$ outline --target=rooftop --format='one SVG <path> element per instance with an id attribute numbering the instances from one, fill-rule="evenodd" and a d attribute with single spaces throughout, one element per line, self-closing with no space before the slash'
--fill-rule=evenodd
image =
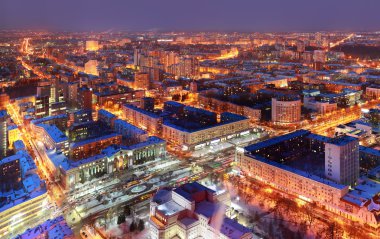
<path id="1" fill-rule="evenodd" d="M 212 193 L 216 193 L 214 191 L 202 185 L 197 182 L 191 182 L 193 183 L 188 183 L 176 188 L 176 189 L 172 190 L 176 193 L 180 195 L 186 199 L 190 201 L 192 201 L 194 200 L 193 195 L 198 192 L 205 191 Z"/>
<path id="2" fill-rule="evenodd" d="M 35 164 L 29 154 L 25 151 L 20 151 L 14 155 L 13 155 L 2 160 L 1 163 L 8 162 L 19 159 L 20 163 L 21 171 L 23 172 L 23 176 L 22 181 L 23 187 L 16 189 L 12 189 L 6 192 L 0 192 L 0 198 L 4 198 L 8 200 L 4 203 L 0 205 L 0 213 L 22 203 L 26 202 L 42 195 L 47 192 L 45 183 L 40 179 L 38 175 L 31 171 L 35 168 Z M 31 173 L 25 173 L 29 171 Z"/>
<path id="3" fill-rule="evenodd" d="M 8 115 L 6 110 L 0 110 L 0 118 L 4 117 Z"/>
<path id="4" fill-rule="evenodd" d="M 358 142 L 358 140 L 357 138 L 345 135 L 341 135 L 343 136 L 334 137 L 336 138 L 331 138 L 328 143 L 331 144 L 339 146 L 342 146 L 355 141 Z"/>
<path id="5" fill-rule="evenodd" d="M 65 114 L 59 114 L 59 115 L 44 117 L 39 119 L 35 119 L 30 122 L 35 125 L 43 123 L 47 121 L 48 121 L 56 119 L 62 119 L 67 118 L 67 115 Z"/>
<path id="6" fill-rule="evenodd" d="M 31 228 L 27 229 L 24 233 L 17 236 L 16 238 L 19 239 L 33 239 L 38 238 L 44 235 L 45 235 L 44 238 L 49 239 L 63 239 L 68 236 L 72 236 L 74 235 L 72 230 L 71 229 L 67 224 L 63 216 L 59 216 L 59 217 L 53 219 L 49 219 L 43 223 L 33 228 Z"/>
<path id="7" fill-rule="evenodd" d="M 116 119 L 114 122 L 114 128 L 115 128 L 119 126 L 123 127 L 135 132 L 136 133 L 142 134 L 146 134 L 146 131 L 143 130 L 125 121 L 121 119 Z"/>
<path id="8" fill-rule="evenodd" d="M 164 214 L 166 216 L 170 216 L 175 214 L 181 211 L 185 210 L 185 208 L 181 206 L 172 200 L 169 201 L 164 203 L 157 206 L 157 210 Z"/>
<path id="9" fill-rule="evenodd" d="M 206 201 L 201 201 L 195 205 L 195 212 L 208 218 L 212 218 L 213 216 L 217 215 L 217 212 L 221 209 L 223 205 L 218 203 Z M 223 206 L 223 216 L 225 211 L 224 209 L 226 209 Z"/>
<path id="10" fill-rule="evenodd" d="M 186 120 L 186 121 L 179 119 L 180 120 L 171 118 L 169 119 L 165 119 L 163 124 L 166 126 L 177 129 L 178 130 L 191 133 L 223 125 L 240 121 L 248 119 L 247 117 L 240 115 L 228 112 L 225 112 L 221 114 L 221 118 L 224 119 L 221 122 L 210 125 L 202 125 L 196 122 L 194 122 Z"/>
<path id="11" fill-rule="evenodd" d="M 274 145 L 275 145 L 284 141 L 290 140 L 290 139 L 302 136 L 310 135 L 310 131 L 306 130 L 297 130 L 297 131 L 277 137 L 270 139 L 254 144 L 245 147 L 245 151 L 252 152 L 262 148 L 267 147 Z"/>
<path id="12" fill-rule="evenodd" d="M 56 143 L 65 142 L 63 141 L 68 141 L 68 137 L 56 126 L 52 124 L 46 124 L 42 123 L 37 125 L 39 127 L 44 128 L 44 129 L 54 141 Z"/>
<path id="13" fill-rule="evenodd" d="M 234 220 L 226 217 L 223 220 L 223 222 L 220 228 L 220 233 L 221 233 L 231 239 L 238 239 L 242 238 L 245 234 L 252 232 L 246 227 L 245 227 Z"/>
<path id="14" fill-rule="evenodd" d="M 73 143 L 70 146 L 70 148 L 75 148 L 88 144 L 99 141 L 104 140 L 115 137 L 120 136 L 121 136 L 120 134 L 116 133 L 112 133 L 110 134 L 104 135 L 99 137 L 88 139 L 81 141 Z"/>
<path id="15" fill-rule="evenodd" d="M 101 115 L 105 117 L 110 119 L 115 118 L 116 118 L 116 115 L 115 115 L 108 111 L 103 109 L 101 109 L 98 111 L 98 115 Z"/>
<path id="16" fill-rule="evenodd" d="M 126 104 L 123 106 L 129 109 L 131 109 L 144 114 L 149 116 L 153 118 L 160 118 L 160 115 L 154 112 L 149 111 L 145 110 L 133 105 L 129 104 Z"/>

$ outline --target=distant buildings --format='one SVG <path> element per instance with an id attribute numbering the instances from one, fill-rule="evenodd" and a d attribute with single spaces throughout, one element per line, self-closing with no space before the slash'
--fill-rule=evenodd
<path id="1" fill-rule="evenodd" d="M 99 50 L 99 45 L 98 41 L 94 40 L 87 40 L 86 43 L 86 51 L 95 51 Z"/>
<path id="2" fill-rule="evenodd" d="M 98 61 L 96 60 L 89 60 L 89 61 L 85 63 L 84 69 L 85 73 L 97 76 L 99 75 L 98 68 Z"/>
<path id="3" fill-rule="evenodd" d="M 249 229 L 241 225 L 235 221 L 225 216 L 227 200 L 224 198 L 228 197 L 227 192 L 216 192 L 196 182 L 185 184 L 175 189 L 167 188 L 160 189 L 153 198 L 150 205 L 150 221 L 149 230 L 150 238 L 154 239 L 177 238 L 183 239 L 212 238 L 250 239 L 254 237 Z"/>

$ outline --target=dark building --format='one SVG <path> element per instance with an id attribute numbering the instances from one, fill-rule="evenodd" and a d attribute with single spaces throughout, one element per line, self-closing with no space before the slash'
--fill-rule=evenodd
<path id="1" fill-rule="evenodd" d="M 193 107 L 187 106 L 185 107 L 184 108 L 184 118 L 189 119 L 190 119 L 194 122 L 196 122 L 200 124 L 205 126 L 208 125 L 213 125 L 217 123 L 217 115 L 216 113 Z"/>
<path id="2" fill-rule="evenodd" d="M 150 97 L 143 97 L 140 101 L 140 108 L 141 108 L 148 111 L 154 111 L 154 98 Z"/>
<path id="3" fill-rule="evenodd" d="M 83 109 L 81 110 L 73 111 L 68 113 L 69 122 L 68 126 L 70 127 L 71 125 L 76 124 L 93 121 L 92 112 L 92 111 L 87 109 Z"/>
<path id="4" fill-rule="evenodd" d="M 83 109 L 87 109 L 91 110 L 92 108 L 92 89 L 91 89 L 87 87 L 82 87 L 78 89 L 78 104 L 79 108 Z"/>
<path id="5" fill-rule="evenodd" d="M 9 191 L 10 189 L 17 188 L 20 186 L 21 178 L 22 177 L 21 172 L 19 159 L 14 159 L 13 161 L 13 157 L 8 157 L 10 158 L 5 159 L 2 161 L 0 161 L 0 189 L 2 190 Z"/>
<path id="6" fill-rule="evenodd" d="M 168 101 L 164 102 L 164 111 L 169 113 L 170 114 L 174 114 L 178 116 L 183 115 L 184 111 L 184 109 L 185 105 L 174 101 Z"/>
<path id="7" fill-rule="evenodd" d="M 49 95 L 42 96 L 38 96 L 37 94 L 35 104 L 35 117 L 39 119 L 40 118 L 46 117 L 49 116 Z"/>

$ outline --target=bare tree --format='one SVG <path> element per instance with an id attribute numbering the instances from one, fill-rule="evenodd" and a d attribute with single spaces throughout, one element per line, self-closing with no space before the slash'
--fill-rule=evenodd
<path id="1" fill-rule="evenodd" d="M 342 227 L 337 223 L 336 222 L 332 222 L 326 225 L 326 226 L 318 232 L 318 238 L 329 239 L 339 239 L 343 237 L 344 231 Z"/>
<path id="2" fill-rule="evenodd" d="M 315 221 L 315 217 L 314 213 L 315 213 L 316 204 L 314 203 L 308 203 L 302 207 L 302 212 L 305 216 L 309 227 L 311 227 L 313 222 Z"/>

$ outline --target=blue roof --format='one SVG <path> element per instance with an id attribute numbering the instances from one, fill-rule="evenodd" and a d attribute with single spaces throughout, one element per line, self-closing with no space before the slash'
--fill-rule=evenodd
<path id="1" fill-rule="evenodd" d="M 211 125 L 207 125 L 205 126 L 196 124 L 193 122 L 189 122 L 191 121 L 186 122 L 189 126 L 193 126 L 195 125 L 200 127 L 198 128 L 186 128 L 175 123 L 177 121 L 169 119 L 164 120 L 164 125 L 178 130 L 191 133 L 219 126 L 227 124 L 234 122 L 238 122 L 239 121 L 248 119 L 247 117 L 240 115 L 228 112 L 225 112 L 221 114 L 221 117 L 228 117 L 230 120 L 218 123 Z"/>
<path id="2" fill-rule="evenodd" d="M 115 115 L 110 112 L 103 109 L 101 109 L 98 111 L 98 115 L 101 115 L 105 117 L 110 119 L 115 118 L 116 118 L 116 115 Z"/>
<path id="3" fill-rule="evenodd" d="M 118 136 L 122 136 L 120 134 L 116 133 L 112 133 L 110 134 L 109 134 L 94 138 L 85 140 L 78 142 L 73 143 L 69 146 L 72 148 L 80 147 L 81 146 L 94 142 L 107 139 L 110 138 Z"/>
<path id="4" fill-rule="evenodd" d="M 325 143 L 329 142 L 331 138 L 326 136 L 316 134 L 312 133 L 311 133 L 306 137 L 309 139 L 320 141 Z"/>
<path id="5" fill-rule="evenodd" d="M 250 229 L 240 224 L 234 220 L 226 217 L 224 217 L 222 225 L 221 225 L 219 230 L 220 232 L 221 233 L 231 239 L 238 239 L 242 238 L 245 234 L 250 233 L 251 233 Z"/>
<path id="6" fill-rule="evenodd" d="M 199 221 L 195 219 L 190 217 L 185 217 L 179 220 L 182 224 L 186 226 L 186 227 L 191 225 L 192 224 L 196 222 L 197 222 Z"/>
<path id="7" fill-rule="evenodd" d="M 149 111 L 139 108 L 136 106 L 129 104 L 125 104 L 124 107 L 134 110 L 138 112 L 149 116 L 153 118 L 160 118 L 160 115 L 157 114 L 153 112 Z"/>
<path id="8" fill-rule="evenodd" d="M 202 191 L 207 191 L 213 193 L 215 193 L 216 192 L 204 186 L 197 182 L 191 182 L 193 183 L 189 183 L 182 185 L 179 187 L 173 190 L 173 191 L 190 201 L 194 201 L 193 200 L 192 194 Z"/>
<path id="9" fill-rule="evenodd" d="M 362 153 L 368 154 L 380 157 L 380 150 L 378 150 L 376 149 L 363 146 L 359 146 L 359 152 Z"/>
<path id="10" fill-rule="evenodd" d="M 26 147 L 23 141 L 21 140 L 16 140 L 13 144 L 14 147 L 16 151 L 18 150 L 25 149 Z"/>
<path id="11" fill-rule="evenodd" d="M 162 204 L 167 202 L 171 200 L 171 188 L 163 188 L 159 190 L 158 190 L 156 194 L 153 196 L 152 201 L 158 203 L 158 204 Z"/>
<path id="12" fill-rule="evenodd" d="M 146 141 L 139 143 L 127 146 L 122 146 L 123 149 L 129 150 L 133 150 L 139 148 L 145 147 L 150 145 L 162 143 L 165 143 L 166 141 L 158 137 L 154 136 L 150 136 Z"/>
<path id="13" fill-rule="evenodd" d="M 46 152 L 50 160 L 55 166 L 57 168 L 61 168 L 66 171 L 70 169 L 71 167 L 70 162 L 66 156 L 63 153 L 57 154 L 56 150 L 51 150 Z"/>
<path id="14" fill-rule="evenodd" d="M 20 204 L 28 201 L 47 193 L 46 185 L 45 185 L 44 181 L 41 180 L 37 174 L 27 174 L 22 180 L 23 187 L 20 189 L 16 190 L 12 190 L 5 192 L 0 192 L 0 196 L 8 198 L 10 201 L 3 205 L 0 205 L 0 212 L 2 212 Z"/>
<path id="15" fill-rule="evenodd" d="M 67 118 L 67 115 L 65 114 L 59 114 L 59 115 L 44 117 L 39 119 L 35 119 L 31 121 L 31 123 L 36 125 L 44 122 L 56 119 L 60 119 Z"/>
<path id="16" fill-rule="evenodd" d="M 68 138 L 57 126 L 48 124 L 41 123 L 41 124 L 36 125 L 39 127 L 45 128 L 44 129 L 55 142 L 56 143 L 65 142 L 63 141 L 68 141 Z"/>
<path id="17" fill-rule="evenodd" d="M 68 236 L 74 236 L 74 234 L 70 227 L 67 224 L 63 216 L 59 216 L 59 217 L 53 219 L 49 219 L 36 227 L 27 229 L 24 233 L 21 234 L 14 238 L 21 239 L 31 239 L 43 236 L 46 232 L 48 236 L 43 238 L 52 239 L 63 239 Z"/>
<path id="18" fill-rule="evenodd" d="M 144 134 L 148 133 L 146 131 L 135 126 L 125 121 L 120 119 L 116 119 L 114 122 L 114 128 L 119 127 L 117 126 L 121 126 L 123 128 L 127 128 L 129 130 L 135 132 L 133 133 Z"/>
<path id="19" fill-rule="evenodd" d="M 6 110 L 0 110 L 0 117 L 4 117 L 8 115 Z"/>
<path id="20" fill-rule="evenodd" d="M 195 212 L 198 214 L 200 214 L 208 218 L 210 218 L 214 216 L 221 206 L 221 204 L 216 203 L 207 201 L 203 201 L 198 203 L 195 205 Z"/>
<path id="21" fill-rule="evenodd" d="M 97 154 L 97 155 L 77 161 L 71 161 L 70 159 L 69 163 L 70 161 L 70 168 L 76 168 L 84 164 L 90 163 L 91 162 L 96 161 L 100 159 L 105 158 L 105 155 L 103 154 Z"/>
<path id="22" fill-rule="evenodd" d="M 342 146 L 354 141 L 358 141 L 358 139 L 357 138 L 346 135 L 342 135 L 344 136 L 340 136 L 335 138 L 331 138 L 328 143 L 331 144 L 339 146 Z"/>
<path id="23" fill-rule="evenodd" d="M 305 136 L 310 134 L 310 131 L 306 130 L 297 130 L 297 131 L 284 135 L 270 139 L 254 144 L 248 146 L 244 148 L 246 152 L 247 151 L 250 152 L 255 151 L 259 149 L 275 145 L 284 141 L 290 140 L 290 139 L 302 136 Z"/>
<path id="24" fill-rule="evenodd" d="M 175 101 L 167 101 L 163 104 L 172 105 L 178 107 L 183 107 L 181 106 L 185 107 L 185 105 Z"/>

